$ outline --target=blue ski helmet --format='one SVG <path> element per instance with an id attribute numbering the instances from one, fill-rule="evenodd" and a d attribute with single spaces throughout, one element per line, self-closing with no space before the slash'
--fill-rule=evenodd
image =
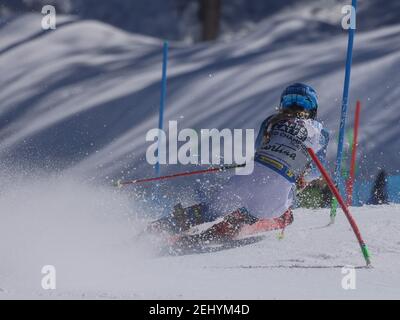
<path id="1" fill-rule="evenodd" d="M 310 86 L 306 85 L 302 83 L 295 83 L 286 88 L 283 92 L 281 96 L 281 102 L 280 104 L 281 110 L 289 109 L 293 107 L 299 107 L 306 111 L 310 112 L 310 118 L 314 119 L 317 115 L 318 105 L 318 97 L 316 91 Z"/>

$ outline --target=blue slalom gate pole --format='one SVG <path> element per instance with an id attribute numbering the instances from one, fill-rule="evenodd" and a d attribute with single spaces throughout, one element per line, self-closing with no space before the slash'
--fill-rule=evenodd
<path id="1" fill-rule="evenodd" d="M 347 115 L 349 95 L 351 75 L 352 60 L 353 56 L 353 51 L 355 32 L 355 25 L 353 25 L 353 12 L 352 12 L 349 31 L 346 64 L 344 87 L 343 94 L 339 134 L 337 154 L 335 169 L 335 182 L 336 186 L 340 186 L 342 182 L 341 171 L 341 167 L 343 156 L 343 151 L 345 132 L 345 128 Z M 330 215 L 331 219 L 331 224 L 335 222 L 337 207 L 337 202 L 332 198 L 332 203 Z M 356 10 L 357 8 L 357 0 L 352 0 L 352 7 Z M 356 17 L 356 11 L 354 13 L 354 17 Z"/>
<path id="2" fill-rule="evenodd" d="M 168 61 L 169 45 L 167 41 L 165 41 L 163 47 L 163 56 L 162 75 L 161 92 L 160 99 L 159 122 L 159 127 L 158 125 L 159 130 L 163 130 L 164 118 L 164 113 L 166 101 L 167 83 L 167 69 Z M 158 138 L 158 161 L 155 168 L 157 177 L 158 176 L 160 176 L 160 145 L 162 137 L 161 134 Z"/>

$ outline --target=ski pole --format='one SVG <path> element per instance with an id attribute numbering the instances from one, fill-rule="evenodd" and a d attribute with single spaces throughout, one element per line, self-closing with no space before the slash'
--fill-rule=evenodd
<path id="1" fill-rule="evenodd" d="M 176 178 L 181 177 L 190 176 L 209 173 L 220 172 L 233 169 L 245 167 L 247 165 L 245 164 L 241 164 L 239 165 L 229 165 L 216 168 L 212 168 L 208 169 L 189 172 L 184 172 L 165 176 L 148 178 L 132 180 L 124 181 L 119 180 L 113 185 L 120 188 L 124 186 L 135 184 L 158 181 Z"/>
<path id="2" fill-rule="evenodd" d="M 367 266 L 371 266 L 370 255 L 367 246 L 364 241 L 362 237 L 358 227 L 354 219 L 345 203 L 338 190 L 334 183 L 320 161 L 312 149 L 308 148 L 308 152 L 320 171 L 327 183 L 330 189 L 336 198 L 344 212 L 355 234 L 361 248 L 362 253 L 366 262 Z"/>
<path id="3" fill-rule="evenodd" d="M 346 62 L 345 75 L 343 95 L 341 113 L 339 131 L 339 138 L 338 143 L 336 163 L 335 174 L 335 180 L 336 186 L 340 186 L 342 181 L 341 176 L 341 167 L 343 154 L 343 150 L 345 129 L 347 114 L 349 95 L 350 87 L 351 73 L 353 53 L 354 40 L 355 36 L 355 26 L 350 26 L 348 34 L 348 41 Z M 335 201 L 332 201 L 332 205 L 330 215 L 331 220 L 329 224 L 333 224 L 335 220 L 337 204 L 335 204 Z M 357 0 L 352 0 L 352 8 L 357 9 Z M 352 18 L 350 23 L 354 22 Z M 354 12 L 355 17 L 357 12 Z"/>

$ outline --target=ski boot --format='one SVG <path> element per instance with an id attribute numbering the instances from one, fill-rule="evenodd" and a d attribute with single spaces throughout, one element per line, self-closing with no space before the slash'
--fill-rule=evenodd
<path id="1" fill-rule="evenodd" d="M 215 241 L 223 241 L 232 239 L 236 237 L 239 233 L 242 228 L 247 225 L 252 225 L 256 223 L 259 219 L 253 216 L 244 208 L 240 208 L 240 209 L 225 216 L 222 221 L 214 225 L 210 228 L 205 231 L 201 234 L 202 240 Z"/>
<path id="2" fill-rule="evenodd" d="M 172 234 L 179 234 L 188 230 L 192 227 L 199 224 L 206 222 L 203 217 L 203 213 L 208 208 L 203 204 L 197 204 L 191 207 L 185 208 L 179 203 L 175 206 L 172 213 L 153 222 L 148 226 L 147 231 L 151 233 L 155 233 L 166 232 Z"/>
<path id="3" fill-rule="evenodd" d="M 276 230 L 282 230 L 282 236 L 285 228 L 293 222 L 294 218 L 291 209 L 288 209 L 284 214 L 279 217 L 270 219 L 259 219 L 255 224 L 249 225 L 244 226 L 240 232 L 241 236 L 251 235 L 264 232 Z"/>

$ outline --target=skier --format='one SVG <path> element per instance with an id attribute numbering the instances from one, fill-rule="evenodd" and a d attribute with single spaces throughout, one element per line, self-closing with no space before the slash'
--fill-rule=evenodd
<path id="1" fill-rule="evenodd" d="M 292 208 L 295 201 L 296 189 L 301 190 L 314 180 L 319 179 L 320 175 L 307 152 L 307 147 L 311 147 L 317 154 L 321 161 L 324 161 L 329 140 L 329 135 L 320 122 L 316 120 L 318 105 L 318 99 L 315 89 L 299 82 L 286 88 L 282 94 L 278 113 L 267 118 L 262 124 L 256 142 L 253 174 L 246 176 L 233 176 L 208 202 L 185 208 L 178 204 L 172 213 L 150 224 L 149 230 L 156 231 L 165 230 L 179 235 L 196 225 L 217 220 L 213 226 L 198 235 L 202 240 L 225 239 L 231 239 L 239 234 L 248 235 L 271 230 L 283 229 L 293 222 Z M 222 213 L 229 213 L 222 217 Z"/>

